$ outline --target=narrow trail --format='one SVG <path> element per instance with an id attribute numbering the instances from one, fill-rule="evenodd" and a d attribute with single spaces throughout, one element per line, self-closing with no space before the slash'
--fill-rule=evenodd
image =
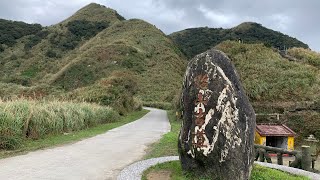
<path id="1" fill-rule="evenodd" d="M 97 180 L 116 179 L 117 176 L 121 169 L 142 158 L 148 145 L 160 139 L 162 135 L 170 131 L 170 125 L 168 120 L 166 111 L 150 108 L 145 108 L 151 111 L 146 115 L 138 120 L 114 129 L 100 135 L 71 144 L 50 149 L 36 151 L 23 155 L 0 160 L 0 179 L 3 180 Z"/>

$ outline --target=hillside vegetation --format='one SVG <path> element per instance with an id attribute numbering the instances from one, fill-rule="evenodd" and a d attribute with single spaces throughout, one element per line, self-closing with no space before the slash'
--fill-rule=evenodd
<path id="1" fill-rule="evenodd" d="M 260 24 L 251 22 L 245 22 L 231 29 L 215 28 L 202 27 L 198 28 L 192 28 L 173 33 L 169 35 L 170 37 L 179 47 L 186 55 L 189 59 L 200 53 L 205 51 L 211 48 L 224 41 L 229 40 L 236 40 L 241 39 L 245 43 L 262 43 L 269 47 L 273 47 L 282 49 L 286 48 L 297 47 L 308 48 L 308 45 L 296 39 L 289 36 L 273 30 L 264 27 Z"/>
<path id="2" fill-rule="evenodd" d="M 288 50 L 287 53 L 297 59 L 297 61 L 314 66 L 318 68 L 320 68 L 320 53 L 315 52 L 307 49 L 301 48 L 292 48 Z"/>
<path id="3" fill-rule="evenodd" d="M 309 101 L 318 96 L 318 92 L 316 90 L 320 88 L 319 83 L 319 69 L 315 66 L 310 66 L 306 63 L 302 62 L 295 62 L 289 61 L 281 56 L 278 52 L 261 44 L 245 44 L 232 41 L 226 41 L 216 46 L 216 48 L 226 53 L 232 60 L 238 71 L 247 94 L 252 101 L 263 102 L 295 101 Z"/>
<path id="4" fill-rule="evenodd" d="M 177 47 L 167 36 L 154 26 L 144 21 L 136 19 L 126 20 L 114 10 L 93 3 L 81 9 L 69 18 L 56 25 L 42 28 L 39 32 L 20 38 L 14 46 L 5 48 L 0 55 L 0 85 L 3 89 L 2 97 L 20 96 L 35 97 L 60 96 L 67 99 L 86 100 L 107 105 L 115 105 L 118 111 L 126 112 L 135 105 L 130 102 L 138 102 L 131 96 L 136 96 L 144 101 L 171 102 L 180 85 L 186 64 L 185 58 Z M 105 85 L 116 79 L 117 88 Z M 124 79 L 123 74 L 128 74 Z M 90 97 L 92 92 L 94 96 Z"/>
<path id="5" fill-rule="evenodd" d="M 299 142 L 310 134 L 313 134 L 320 138 L 320 96 L 319 92 L 320 86 L 320 73 L 318 64 L 320 59 L 318 54 L 309 50 L 300 48 L 293 48 L 288 50 L 288 54 L 296 58 L 296 61 L 291 61 L 281 56 L 277 50 L 267 47 L 262 44 L 249 44 L 239 43 L 235 41 L 225 41 L 216 46 L 216 48 L 223 51 L 230 57 L 236 68 L 248 96 L 254 107 L 257 114 L 280 113 L 280 122 L 273 117 L 267 116 L 257 116 L 258 123 L 265 122 L 284 123 L 298 133 L 297 141 Z"/>

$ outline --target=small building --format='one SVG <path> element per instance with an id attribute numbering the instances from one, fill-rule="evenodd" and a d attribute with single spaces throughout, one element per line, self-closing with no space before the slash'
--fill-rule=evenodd
<path id="1" fill-rule="evenodd" d="M 255 144 L 276 147 L 285 149 L 290 150 L 294 150 L 294 138 L 296 134 L 295 132 L 285 125 L 269 124 L 258 124 L 257 126 L 256 124 L 255 139 Z"/>

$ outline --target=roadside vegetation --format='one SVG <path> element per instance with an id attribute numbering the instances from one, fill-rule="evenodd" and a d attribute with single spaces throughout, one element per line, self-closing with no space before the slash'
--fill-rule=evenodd
<path id="1" fill-rule="evenodd" d="M 0 101 L 0 149 L 14 149 L 19 148 L 22 144 L 24 139 L 31 139 L 35 140 L 43 138 L 49 135 L 54 135 L 76 131 L 77 131 L 101 124 L 113 122 L 119 119 L 120 117 L 116 111 L 109 107 L 105 107 L 94 104 L 82 103 L 51 101 L 49 102 L 45 101 L 23 100 L 15 100 L 11 101 Z"/>
<path id="2" fill-rule="evenodd" d="M 54 101 L 17 100 L 11 101 L 0 101 L 0 158 L 39 149 L 72 142 L 76 141 L 106 132 L 108 130 L 122 125 L 138 119 L 147 113 L 147 110 L 142 110 L 129 113 L 125 116 L 119 116 L 118 112 L 109 107 L 95 104 Z"/>

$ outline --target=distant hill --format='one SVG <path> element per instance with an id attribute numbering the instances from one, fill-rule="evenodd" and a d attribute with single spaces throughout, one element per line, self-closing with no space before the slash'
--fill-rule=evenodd
<path id="1" fill-rule="evenodd" d="M 65 98 L 72 98 L 81 96 L 83 99 L 100 100 L 106 105 L 113 104 L 126 88 L 135 87 L 129 95 L 138 97 L 144 101 L 171 102 L 180 85 L 186 66 L 186 61 L 185 57 L 172 41 L 162 32 L 153 25 L 141 20 L 136 19 L 126 20 L 114 10 L 98 4 L 92 3 L 76 12 L 74 15 L 58 24 L 42 28 L 38 31 L 18 38 L 16 43 L 10 47 L 6 46 L 0 54 L 0 85 L 3 89 L 5 96 L 18 95 L 30 95 L 34 94 L 45 96 L 59 94 Z M 93 93 L 94 98 L 90 99 L 87 92 Z M 131 84 L 122 79 L 130 77 Z M 122 106 L 128 106 L 123 102 Z M 120 88 L 109 88 L 111 86 Z"/>
<path id="2" fill-rule="evenodd" d="M 183 52 L 189 59 L 196 55 L 209 49 L 226 40 L 236 40 L 241 39 L 245 43 L 262 43 L 269 47 L 273 47 L 282 49 L 286 48 L 297 47 L 308 48 L 308 45 L 296 39 L 282 33 L 264 27 L 260 24 L 251 22 L 245 22 L 235 27 L 230 29 L 216 28 L 210 28 L 206 27 L 194 28 L 187 29 L 173 33 L 169 35 L 172 40 L 176 43 Z"/>

